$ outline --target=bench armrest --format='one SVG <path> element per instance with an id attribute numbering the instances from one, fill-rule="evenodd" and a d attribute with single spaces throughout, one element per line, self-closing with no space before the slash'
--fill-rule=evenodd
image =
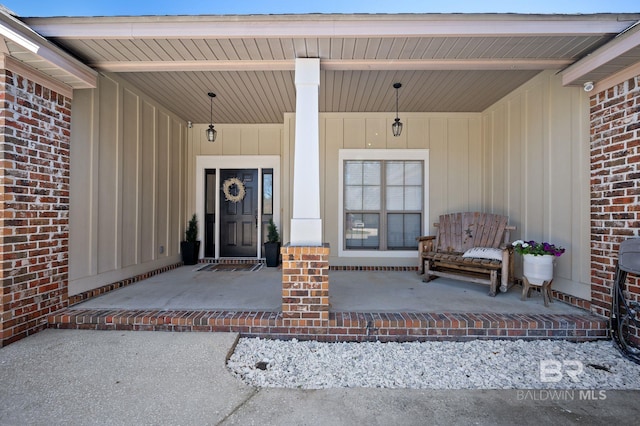
<path id="1" fill-rule="evenodd" d="M 433 240 L 437 237 L 433 236 L 421 236 L 416 238 L 416 240 L 419 242 L 431 240 Z"/>
<path id="2" fill-rule="evenodd" d="M 436 238 L 435 236 L 422 236 L 415 238 L 418 242 L 418 248 L 419 254 L 426 252 L 433 251 L 434 247 L 434 242 Z"/>
<path id="3" fill-rule="evenodd" d="M 434 236 L 420 236 L 415 239 L 418 241 L 418 273 L 420 274 L 424 273 L 424 263 L 423 254 L 434 250 L 435 241 L 436 237 Z"/>

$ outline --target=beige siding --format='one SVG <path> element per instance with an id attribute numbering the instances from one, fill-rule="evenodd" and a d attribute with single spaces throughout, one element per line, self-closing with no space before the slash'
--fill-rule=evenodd
<path id="1" fill-rule="evenodd" d="M 323 239 L 331 245 L 331 263 L 335 265 L 380 265 L 380 258 L 338 258 L 339 235 L 338 224 L 339 170 L 338 153 L 340 149 L 429 149 L 429 210 L 430 226 L 441 213 L 457 210 L 476 210 L 482 207 L 481 183 L 482 179 L 482 163 L 478 161 L 481 148 L 481 115 L 473 113 L 402 113 L 401 118 L 405 124 L 401 137 L 392 137 L 391 130 L 392 119 L 389 114 L 373 113 L 360 113 L 340 114 L 320 114 L 321 196 L 321 213 L 323 221 Z M 404 258 L 385 259 L 385 265 L 412 266 L 416 264 L 416 255 L 412 254 Z M 285 117 L 285 128 L 290 128 L 290 140 L 285 135 L 285 146 L 294 147 L 293 134 L 295 115 L 288 113 Z M 283 191 L 288 202 L 287 195 L 292 188 L 289 180 L 283 180 Z M 287 168 L 292 169 L 292 156 L 286 160 Z M 288 240 L 288 228 L 283 230 L 284 242 Z M 285 223 L 290 216 L 287 211 L 283 216 Z M 434 232 L 431 225 L 428 233 Z"/>
<path id="2" fill-rule="evenodd" d="M 155 214 L 156 208 L 155 201 L 157 197 L 156 191 L 157 185 L 155 176 L 157 167 L 156 156 L 157 121 L 156 112 L 157 108 L 151 103 L 144 101 L 143 106 L 142 125 L 141 158 L 142 181 L 141 188 L 141 203 L 140 207 L 142 220 L 140 221 L 141 233 L 141 241 L 154 241 L 157 219 Z M 141 249 L 141 259 L 142 263 L 149 262 L 153 259 L 155 252 L 154 248 L 155 244 L 149 244 Z"/>
<path id="3" fill-rule="evenodd" d="M 557 260 L 554 288 L 590 300 L 589 283 L 589 169 L 588 98 L 580 88 L 563 88 L 560 77 L 551 72 L 544 72 L 486 110 L 482 116 L 484 131 L 484 159 L 488 166 L 484 168 L 484 203 L 488 211 L 509 214 L 511 223 L 519 227 L 513 237 L 549 241 L 567 247 L 567 252 Z"/>
<path id="4" fill-rule="evenodd" d="M 321 141 L 324 141 L 324 149 L 321 150 L 321 154 L 324 158 L 324 170 L 333 171 L 324 173 L 324 179 L 321 179 L 321 187 L 323 192 L 329 199 L 321 198 L 321 211 L 323 215 L 323 228 L 324 238 L 331 243 L 331 253 L 334 258 L 337 252 L 339 212 L 337 205 L 338 200 L 332 193 L 337 194 L 337 189 L 339 185 L 339 170 L 340 166 L 337 151 L 345 145 L 345 129 L 347 129 L 347 120 L 340 118 L 327 118 L 323 120 L 324 124 L 321 128 Z M 333 154 L 327 156 L 327 151 Z M 327 191 L 327 188 L 335 189 Z"/>
<path id="5" fill-rule="evenodd" d="M 118 155 L 121 139 L 118 112 L 121 107 L 120 102 L 120 92 L 116 82 L 104 78 L 99 87 L 100 94 L 99 99 L 102 104 L 114 106 L 110 108 L 99 108 L 99 120 L 98 124 L 100 140 L 97 147 L 98 151 L 98 163 L 94 169 L 95 173 L 91 178 L 97 178 L 98 186 L 98 203 L 97 207 L 98 221 L 97 247 L 98 251 L 98 274 L 115 269 L 116 265 L 116 254 L 121 247 L 117 247 L 118 234 L 114 231 L 117 227 L 119 196 L 118 187 L 121 180 L 119 176 L 122 170 L 118 160 Z"/>
<path id="6" fill-rule="evenodd" d="M 186 142 L 186 123 L 162 108 L 153 100 L 116 77 L 101 76 L 98 89 L 75 91 L 74 96 L 72 120 L 70 235 L 70 281 L 69 290 L 71 295 L 179 261 L 179 243 L 185 220 L 185 211 L 182 196 Z"/>
<path id="7" fill-rule="evenodd" d="M 96 274 L 97 264 L 95 241 L 93 237 L 97 232 L 97 179 L 92 179 L 93 169 L 92 165 L 97 163 L 97 150 L 93 142 L 97 137 L 97 129 L 93 124 L 97 119 L 95 106 L 99 95 L 97 90 L 82 90 L 74 92 L 73 104 L 70 161 L 71 168 L 70 201 L 70 237 L 69 260 L 70 294 L 78 293 L 74 290 L 74 280 Z"/>
<path id="8" fill-rule="evenodd" d="M 156 217 L 155 242 L 154 249 L 158 250 L 161 247 L 165 247 L 165 254 L 167 241 L 169 222 L 168 214 L 169 206 L 169 181 L 170 177 L 169 170 L 169 165 L 170 161 L 168 153 L 169 141 L 169 117 L 162 111 L 158 111 L 159 120 L 158 121 L 158 137 L 156 142 L 157 150 L 157 160 L 156 178 L 158 185 L 156 193 L 157 197 L 156 204 Z"/>
<path id="9" fill-rule="evenodd" d="M 127 244 L 122 246 L 121 262 L 123 268 L 135 265 L 139 260 L 138 247 L 139 247 L 138 224 L 138 198 L 140 193 L 139 182 L 140 184 L 139 176 L 140 170 L 137 166 L 140 159 L 139 154 L 140 144 L 134 143 L 125 143 L 123 146 L 123 163 L 122 210 L 121 214 L 123 220 L 121 238 L 125 241 L 130 234 L 136 236 L 132 244 Z M 139 117 L 140 107 L 137 94 L 125 89 L 123 111 L 125 117 Z M 124 127 L 123 136 L 123 140 L 128 141 L 136 141 L 140 139 L 140 129 L 138 125 L 133 125 Z"/>
<path id="10" fill-rule="evenodd" d="M 168 214 L 168 223 L 166 247 L 178 247 L 183 238 L 183 232 L 189 217 L 188 212 L 184 210 L 185 204 L 182 197 L 184 184 L 183 175 L 182 171 L 185 167 L 184 161 L 185 141 L 186 143 L 184 123 L 174 120 L 169 120 L 170 127 L 169 132 L 169 158 L 170 158 L 168 182 L 169 196 L 168 205 L 169 209 Z M 165 250 L 164 256 L 169 256 L 171 251 Z M 171 143 L 174 141 L 183 141 L 183 144 Z"/>

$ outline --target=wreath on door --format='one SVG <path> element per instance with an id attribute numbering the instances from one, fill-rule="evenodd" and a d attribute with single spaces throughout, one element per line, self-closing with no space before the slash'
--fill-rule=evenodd
<path id="1" fill-rule="evenodd" d="M 223 184 L 223 192 L 225 196 L 225 200 L 235 203 L 242 201 L 246 194 L 245 187 L 242 181 L 236 177 L 232 177 L 225 180 Z M 233 193 L 231 188 L 235 186 L 235 195 L 231 194 Z"/>

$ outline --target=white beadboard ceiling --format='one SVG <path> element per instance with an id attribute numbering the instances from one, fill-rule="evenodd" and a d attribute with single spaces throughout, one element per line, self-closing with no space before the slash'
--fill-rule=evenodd
<path id="1" fill-rule="evenodd" d="M 544 69 L 561 70 L 590 54 L 636 22 L 640 15 L 618 15 L 307 15 L 75 18 L 26 18 L 24 23 L 98 71 L 117 74 L 153 97 L 183 119 L 201 123 L 209 122 L 210 100 L 206 92 L 216 92 L 213 108 L 215 123 L 282 123 L 284 112 L 295 112 L 294 67 L 296 58 L 321 58 L 320 112 L 395 112 L 395 94 L 392 83 L 401 82 L 399 106 L 400 112 L 480 112 Z M 628 61 L 638 61 L 638 50 L 631 50 L 611 66 L 626 66 Z"/>

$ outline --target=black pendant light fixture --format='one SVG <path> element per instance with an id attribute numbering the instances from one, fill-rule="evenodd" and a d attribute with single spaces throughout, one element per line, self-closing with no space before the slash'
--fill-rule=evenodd
<path id="1" fill-rule="evenodd" d="M 213 121 L 213 117 L 212 113 L 213 107 L 213 100 L 216 96 L 216 94 L 212 92 L 209 92 L 208 95 L 210 98 L 211 102 L 210 119 L 210 123 L 209 127 L 206 131 L 207 139 L 209 142 L 213 142 L 216 140 L 217 132 L 214 128 Z"/>
<path id="2" fill-rule="evenodd" d="M 403 124 L 400 120 L 398 116 L 398 102 L 399 88 L 403 86 L 402 85 L 401 83 L 394 83 L 392 88 L 396 89 L 396 117 L 393 124 L 392 125 L 392 132 L 394 137 L 397 137 L 401 135 Z"/>

